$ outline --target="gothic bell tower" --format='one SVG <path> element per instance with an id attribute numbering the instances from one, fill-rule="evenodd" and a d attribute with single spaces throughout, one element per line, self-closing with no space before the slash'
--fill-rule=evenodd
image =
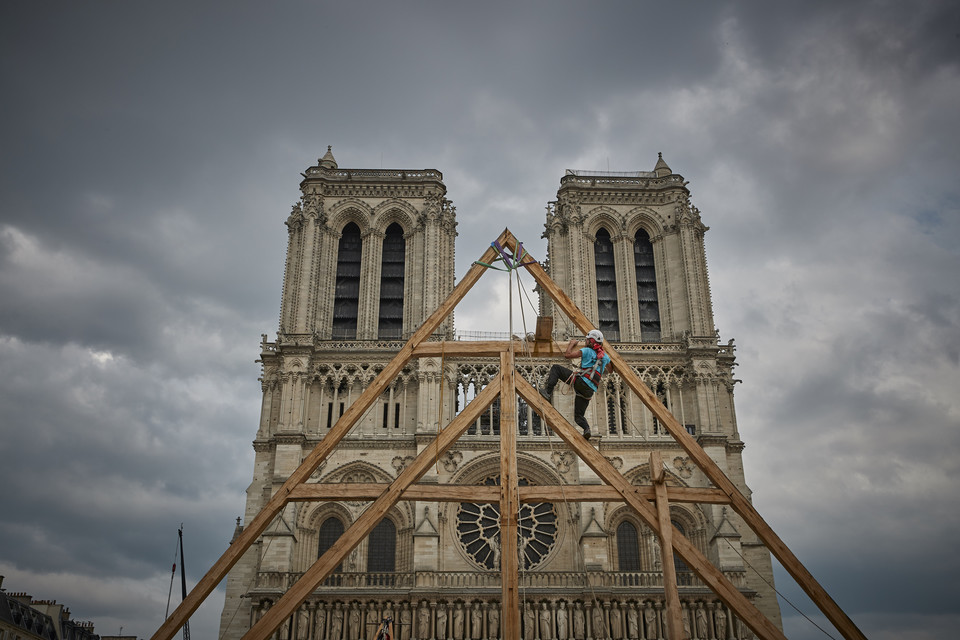
<path id="1" fill-rule="evenodd" d="M 562 178 L 556 201 L 549 204 L 545 233 L 552 277 L 597 324 L 609 340 L 629 342 L 673 341 L 686 336 L 712 336 L 715 332 L 703 240 L 705 230 L 698 209 L 691 204 L 686 180 L 672 171 L 660 155 L 653 171 L 621 172 L 591 172 L 568 170 Z M 546 303 L 548 316 L 553 305 Z"/>

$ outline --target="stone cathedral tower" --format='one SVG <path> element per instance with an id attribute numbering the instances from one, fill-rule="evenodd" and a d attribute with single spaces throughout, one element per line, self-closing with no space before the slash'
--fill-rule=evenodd
<path id="1" fill-rule="evenodd" d="M 278 339 L 261 343 L 263 401 L 244 521 L 248 523 L 420 324 L 452 291 L 456 218 L 439 171 L 340 169 L 330 151 L 302 175 L 301 198 L 286 221 L 288 242 Z M 732 393 L 733 345 L 720 345 L 714 329 L 703 242 L 704 227 L 683 180 L 660 159 L 654 171 L 622 174 L 568 171 L 547 214 L 548 270 L 746 495 Z M 382 617 L 396 619 L 398 640 L 492 640 L 500 637 L 499 504 L 400 502 L 281 628 L 278 640 L 362 640 L 371 638 Z M 662 573 L 656 536 L 621 503 L 522 504 L 519 519 L 522 537 L 520 589 L 525 640 L 663 639 L 664 633 Z M 425 358 L 412 361 L 310 479 L 319 483 L 390 482 L 498 372 L 498 359 Z M 220 637 L 237 640 L 365 509 L 367 502 L 290 503 L 229 574 Z M 658 448 L 670 467 L 671 485 L 702 487 L 706 481 L 635 396 L 612 374 L 591 404 L 587 417 L 603 435 L 597 447 L 635 484 L 649 484 L 648 453 Z M 734 513 L 712 505 L 677 504 L 671 513 L 672 522 L 774 621 L 780 623 L 775 595 L 757 573 L 772 583 L 770 556 Z M 517 461 L 522 484 L 597 484 L 599 479 L 519 399 Z M 499 400 L 437 462 L 421 483 L 496 484 L 499 480 Z M 683 616 L 693 638 L 746 638 L 750 634 L 712 593 L 678 561 Z M 518 371 L 533 384 L 541 384 L 549 364 L 518 358 Z M 565 340 L 573 331 L 559 314 L 555 319 L 556 338 Z M 554 401 L 562 412 L 572 416 L 572 397 L 558 393 Z M 449 320 L 433 339 L 457 339 Z M 540 313 L 553 316 L 553 305 L 543 301 Z M 484 241 L 466 250 L 482 253 Z"/>

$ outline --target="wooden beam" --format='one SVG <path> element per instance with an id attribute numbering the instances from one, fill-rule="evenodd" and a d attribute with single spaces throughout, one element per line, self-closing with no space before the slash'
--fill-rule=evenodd
<path id="1" fill-rule="evenodd" d="M 520 503 L 609 502 L 623 502 L 623 496 L 614 488 L 604 485 L 538 485 L 518 487 Z M 500 499 L 500 490 L 497 486 L 481 485 L 413 485 L 403 492 L 401 500 L 436 502 L 498 503 Z M 292 502 L 325 501 L 353 501 L 374 500 L 389 486 L 384 483 L 310 483 L 297 486 L 287 497 Z M 717 489 L 666 486 L 668 498 L 673 503 L 729 504 L 729 497 Z M 638 498 L 653 501 L 656 495 L 652 486 L 634 486 L 634 492 Z"/>
<path id="2" fill-rule="evenodd" d="M 655 533 L 660 533 L 660 526 L 656 510 L 649 502 L 638 497 L 632 485 L 613 467 L 611 463 L 582 437 L 577 429 L 572 425 L 522 377 L 517 377 L 516 381 L 518 394 L 542 415 L 548 424 L 560 438 L 564 440 L 603 481 L 616 489 L 626 501 Z M 763 640 L 787 640 L 782 632 L 754 607 L 750 601 L 684 536 L 676 532 L 672 539 L 672 546 L 685 562 L 714 592 L 723 601 Z"/>
<path id="3" fill-rule="evenodd" d="M 848 640 L 867 640 L 864 635 L 760 515 L 750 502 L 728 478 L 725 474 L 633 371 L 625 360 L 605 340 L 605 351 L 610 356 L 613 368 L 687 453 L 704 474 L 720 489 L 730 497 L 732 507 L 754 531 L 765 545 L 842 635 Z M 526 268 L 545 292 L 582 332 L 586 332 L 593 328 L 593 324 L 572 301 L 550 278 L 539 263 L 529 263 Z"/>
<path id="4" fill-rule="evenodd" d="M 667 625 L 669 638 L 683 638 L 683 631 L 681 615 L 681 607 L 676 579 L 676 572 L 674 564 L 673 543 L 674 528 L 670 519 L 669 502 L 666 489 L 662 458 L 658 449 L 650 452 L 650 467 L 656 498 L 655 502 L 659 527 L 659 534 L 661 542 L 661 559 L 665 592 Z"/>
<path id="5" fill-rule="evenodd" d="M 290 492 L 305 481 L 351 429 L 370 406 L 396 377 L 413 355 L 414 350 L 434 332 L 486 271 L 486 267 L 475 263 L 443 303 L 438 307 L 413 335 L 398 353 L 332 427 L 325 437 L 303 461 L 240 534 L 154 634 L 151 640 L 171 640 L 193 613 L 285 506 Z M 497 253 L 491 245 L 479 260 L 488 263 L 495 259 Z M 497 241 L 502 244 L 512 237 L 506 228 Z"/>
<path id="6" fill-rule="evenodd" d="M 443 355 L 447 357 L 494 357 L 499 358 L 500 353 L 511 350 L 526 359 L 530 358 L 547 359 L 557 359 L 562 357 L 563 346 L 553 341 L 552 348 L 541 343 L 539 352 L 533 348 L 538 344 L 518 340 L 504 341 L 465 341 L 429 342 L 419 345 L 414 352 L 414 357 L 439 357 Z"/>
<path id="7" fill-rule="evenodd" d="M 244 636 L 242 640 L 265 640 L 294 612 L 318 585 L 332 573 L 348 553 L 367 537 L 377 524 L 399 499 L 405 490 L 425 474 L 439 457 L 474 423 L 500 393 L 501 387 L 500 380 L 495 378 L 474 399 L 400 474 L 388 487 L 348 528 L 340 537 L 264 615 Z"/>
<path id="8" fill-rule="evenodd" d="M 504 640 L 520 640 L 519 563 L 520 544 L 518 523 L 520 503 L 519 499 L 516 448 L 517 431 L 516 420 L 517 399 L 515 386 L 516 380 L 513 351 L 508 350 L 501 353 L 500 442 L 500 494 L 501 598 L 501 617 Z"/>

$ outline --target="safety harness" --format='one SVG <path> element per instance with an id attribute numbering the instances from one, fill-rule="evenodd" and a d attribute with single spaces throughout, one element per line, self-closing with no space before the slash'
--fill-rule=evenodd
<path id="1" fill-rule="evenodd" d="M 596 353 L 596 357 L 592 366 L 588 368 L 582 367 L 578 374 L 583 379 L 592 383 L 595 387 L 599 388 L 601 377 L 605 369 L 604 359 L 605 355 L 602 343 L 597 343 L 596 341 L 592 341 L 595 346 L 587 346 Z"/>

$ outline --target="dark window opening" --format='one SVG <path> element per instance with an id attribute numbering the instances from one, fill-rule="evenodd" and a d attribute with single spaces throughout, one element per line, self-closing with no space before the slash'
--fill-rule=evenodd
<path id="1" fill-rule="evenodd" d="M 640 558 L 637 531 L 636 527 L 629 521 L 624 521 L 618 526 L 617 531 L 618 570 L 622 572 L 631 572 L 640 571 Z"/>
<path id="2" fill-rule="evenodd" d="M 649 235 L 646 230 L 641 229 L 636 232 L 634 243 L 634 256 L 641 336 L 641 340 L 645 342 L 659 342 L 661 338 L 661 329 L 653 248 Z"/>
<path id="3" fill-rule="evenodd" d="M 319 529 L 318 558 L 322 556 L 343 535 L 344 529 L 343 523 L 337 518 L 331 517 L 324 520 Z M 337 566 L 334 572 L 342 572 L 342 564 Z"/>
<path id="4" fill-rule="evenodd" d="M 338 339 L 356 339 L 360 284 L 362 240 L 359 227 L 351 222 L 345 227 L 339 240 L 333 316 L 333 338 Z"/>
<path id="5" fill-rule="evenodd" d="M 402 337 L 402 332 L 404 297 L 405 241 L 402 228 L 396 223 L 392 223 L 387 229 L 383 244 L 381 267 L 378 336 L 382 339 L 394 339 Z"/>
<path id="6" fill-rule="evenodd" d="M 612 241 L 609 233 L 606 229 L 602 228 L 597 231 L 594 248 L 595 252 L 595 265 L 598 311 L 598 328 L 605 334 L 605 338 L 612 341 L 619 340 L 619 317 L 617 295 L 615 262 Z"/>
<path id="7" fill-rule="evenodd" d="M 367 565 L 368 573 L 395 572 L 396 544 L 396 525 L 390 520 L 384 517 L 376 526 L 369 536 L 368 544 Z"/>
<path id="8" fill-rule="evenodd" d="M 693 573 L 681 558 L 674 552 L 674 566 L 677 578 L 677 584 L 680 586 L 689 586 L 693 584 Z M 676 520 L 671 519 L 671 523 L 680 534 L 686 536 L 685 530 L 682 524 Z"/>

